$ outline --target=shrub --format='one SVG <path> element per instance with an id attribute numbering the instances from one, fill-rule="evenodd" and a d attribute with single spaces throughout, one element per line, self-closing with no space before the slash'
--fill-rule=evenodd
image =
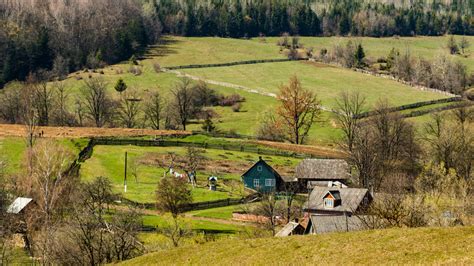
<path id="1" fill-rule="evenodd" d="M 142 73 L 141 69 L 137 66 L 131 66 L 128 71 L 130 73 L 135 74 L 133 75 L 138 76 L 142 74 Z"/>
<path id="2" fill-rule="evenodd" d="M 241 103 L 238 102 L 234 104 L 233 103 L 232 108 L 231 106 L 233 112 L 239 112 L 241 108 Z"/>
<path id="3" fill-rule="evenodd" d="M 161 67 L 161 65 L 160 64 L 155 62 L 154 64 L 153 62 L 153 67 L 156 73 L 158 73 L 162 72 Z"/>
<path id="4" fill-rule="evenodd" d="M 232 106 L 236 103 L 245 101 L 245 98 L 242 96 L 238 94 L 231 94 L 233 95 L 225 96 L 221 96 L 219 100 L 219 105 L 222 106 Z"/>

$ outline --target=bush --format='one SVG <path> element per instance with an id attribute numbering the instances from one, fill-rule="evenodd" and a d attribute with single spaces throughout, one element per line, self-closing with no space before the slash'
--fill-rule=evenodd
<path id="1" fill-rule="evenodd" d="M 231 94 L 233 95 L 225 96 L 221 96 L 219 100 L 219 105 L 222 106 L 232 106 L 237 103 L 246 101 L 244 100 L 246 99 L 242 96 L 238 94 Z"/>
<path id="2" fill-rule="evenodd" d="M 131 66 L 128 71 L 130 73 L 135 74 L 133 75 L 138 76 L 142 74 L 142 73 L 141 69 L 137 66 Z"/>
<path id="3" fill-rule="evenodd" d="M 233 104 L 232 107 L 231 106 L 233 112 L 239 112 L 241 108 L 241 103 L 238 102 L 238 103 Z"/>
<path id="4" fill-rule="evenodd" d="M 158 73 L 162 72 L 161 67 L 162 66 L 158 63 L 153 63 L 153 67 L 156 73 Z"/>

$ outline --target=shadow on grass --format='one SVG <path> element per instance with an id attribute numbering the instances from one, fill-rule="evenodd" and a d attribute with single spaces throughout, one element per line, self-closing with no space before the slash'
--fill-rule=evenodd
<path id="1" fill-rule="evenodd" d="M 158 57 L 163 57 L 172 54 L 176 54 L 177 50 L 171 47 L 183 41 L 176 40 L 169 36 L 163 36 L 156 44 L 148 46 L 151 49 L 147 49 L 147 52 L 143 54 L 141 59 L 150 59 Z"/>

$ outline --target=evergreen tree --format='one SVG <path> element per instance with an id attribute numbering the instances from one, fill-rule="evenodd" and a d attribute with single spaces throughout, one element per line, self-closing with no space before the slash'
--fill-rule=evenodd
<path id="1" fill-rule="evenodd" d="M 347 13 L 343 13 L 341 19 L 339 23 L 339 32 L 341 35 L 345 35 L 350 32 L 351 28 L 350 21 L 349 17 Z"/>
<path id="2" fill-rule="evenodd" d="M 115 83 L 114 89 L 121 94 L 121 93 L 127 89 L 127 85 L 126 84 L 121 77 L 119 80 L 118 78 L 116 85 Z"/>
<path id="3" fill-rule="evenodd" d="M 354 54 L 356 66 L 357 67 L 359 68 L 364 66 L 365 64 L 364 62 L 365 54 L 364 50 L 361 44 L 358 44 L 357 48 L 356 49 L 355 56 Z"/>

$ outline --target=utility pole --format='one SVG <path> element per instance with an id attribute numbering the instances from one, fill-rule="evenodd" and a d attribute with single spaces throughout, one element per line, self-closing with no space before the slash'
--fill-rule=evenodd
<path id="1" fill-rule="evenodd" d="M 127 150 L 125 153 L 125 162 L 124 166 L 125 164 L 124 173 L 124 190 L 125 194 L 127 191 Z"/>

